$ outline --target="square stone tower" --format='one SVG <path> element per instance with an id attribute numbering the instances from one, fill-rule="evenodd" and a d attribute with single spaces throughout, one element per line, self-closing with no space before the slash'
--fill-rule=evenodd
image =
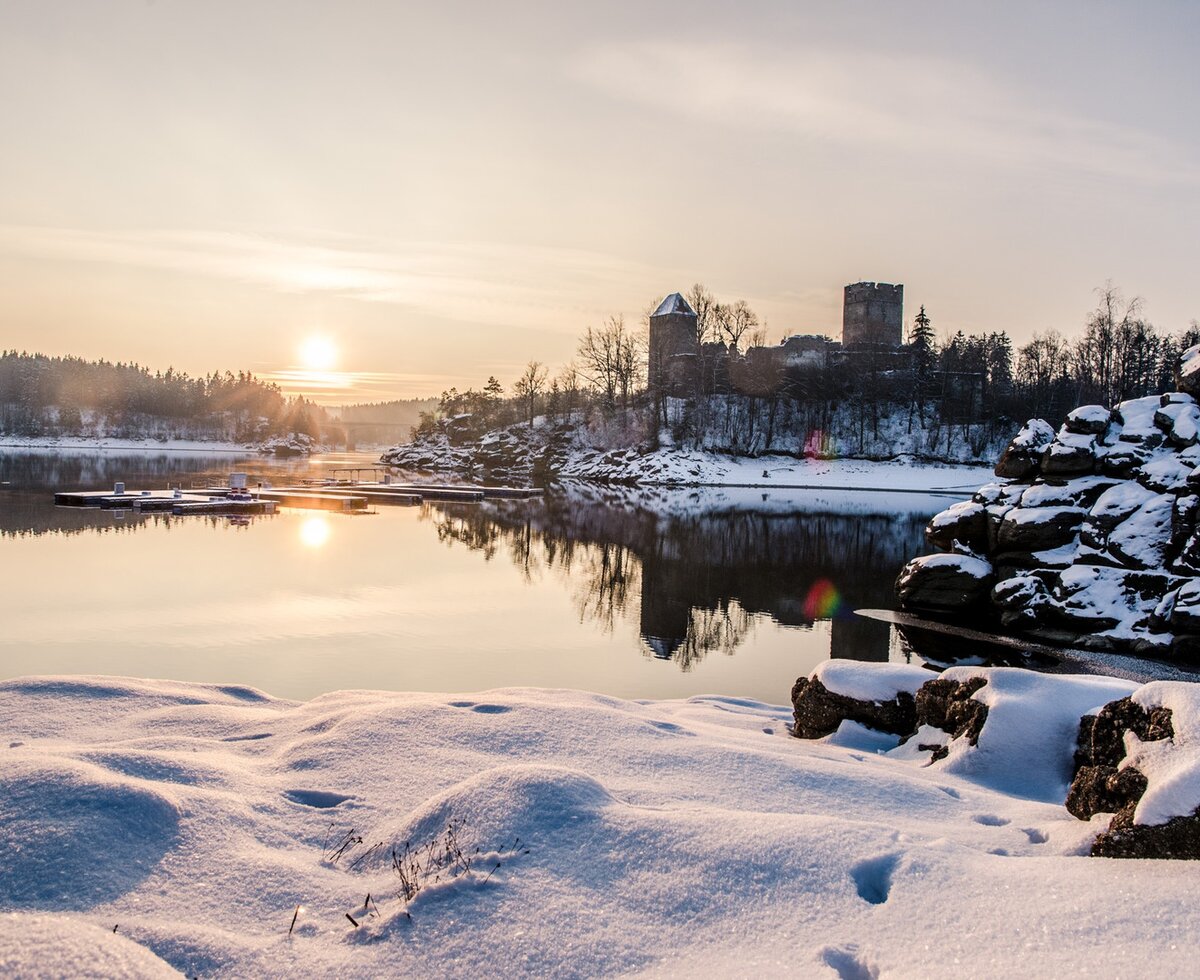
<path id="1" fill-rule="evenodd" d="M 891 347 L 901 347 L 903 340 L 903 285 L 863 281 L 845 286 L 844 295 L 842 343 L 847 347 L 864 344 Z"/>

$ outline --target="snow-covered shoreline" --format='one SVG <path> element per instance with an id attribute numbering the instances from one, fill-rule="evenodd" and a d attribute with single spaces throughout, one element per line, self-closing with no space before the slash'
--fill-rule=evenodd
<path id="1" fill-rule="evenodd" d="M 65 437 L 34 437 L 0 436 L 0 450 L 25 449 L 47 450 L 130 451 L 204 452 L 254 455 L 259 451 L 255 445 L 216 441 L 167 439 L 134 439 Z"/>
<path id="2" fill-rule="evenodd" d="M 880 757 L 862 740 L 797 741 L 786 732 L 791 708 L 717 696 L 639 703 L 575 691 L 512 689 L 465 695 L 338 691 L 301 704 L 238 686 L 74 676 L 21 678 L 0 684 L 0 726 L 6 734 L 0 792 L 0 912 L 0 969 L 11 975 L 61 972 L 92 950 L 137 976 L 168 968 L 203 976 L 425 975 L 746 975 L 950 977 L 1067 974 L 1189 973 L 1200 881 L 1184 862 L 1112 861 L 1082 857 L 1103 821 L 1077 821 L 1055 805 L 911 761 Z M 457 819 L 460 843 L 481 848 L 474 872 L 426 883 L 406 907 L 389 849 L 440 835 Z M 362 840 L 337 856 L 335 846 L 347 833 Z"/>

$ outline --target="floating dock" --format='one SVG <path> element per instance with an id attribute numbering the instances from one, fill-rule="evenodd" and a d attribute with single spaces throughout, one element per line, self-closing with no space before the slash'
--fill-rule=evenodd
<path id="1" fill-rule="evenodd" d="M 400 483 L 350 480 L 307 481 L 301 486 L 246 488 L 246 474 L 232 474 L 229 486 L 211 486 L 184 491 L 175 489 L 126 491 L 120 482 L 111 490 L 57 492 L 53 497 L 57 505 L 108 509 L 171 512 L 177 514 L 210 513 L 246 514 L 273 513 L 276 506 L 361 513 L 372 503 L 401 506 L 419 505 L 424 502 L 476 503 L 488 499 L 528 499 L 543 494 L 541 489 L 529 488 Z"/>
<path id="2" fill-rule="evenodd" d="M 102 491 L 72 491 L 55 493 L 55 505 L 98 508 L 106 510 L 133 510 L 139 512 L 168 512 L 176 514 L 203 513 L 220 513 L 236 515 L 270 514 L 275 512 L 276 502 L 268 499 L 226 499 L 224 495 L 215 496 L 207 493 L 185 492 L 168 489 L 167 490 L 125 491 L 106 490 Z"/>

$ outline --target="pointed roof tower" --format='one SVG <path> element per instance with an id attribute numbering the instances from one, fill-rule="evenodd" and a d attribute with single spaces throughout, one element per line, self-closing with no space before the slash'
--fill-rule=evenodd
<path id="1" fill-rule="evenodd" d="M 678 291 L 666 297 L 651 316 L 661 316 L 679 314 L 695 317 L 696 314 L 687 301 Z"/>

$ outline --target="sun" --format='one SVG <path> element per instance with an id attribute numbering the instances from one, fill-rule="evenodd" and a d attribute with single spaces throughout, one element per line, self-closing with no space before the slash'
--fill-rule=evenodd
<path id="1" fill-rule="evenodd" d="M 300 346 L 299 351 L 302 364 L 307 369 L 317 371 L 326 371 L 332 369 L 337 361 L 337 349 L 333 341 L 326 337 L 315 335 L 306 339 Z"/>

